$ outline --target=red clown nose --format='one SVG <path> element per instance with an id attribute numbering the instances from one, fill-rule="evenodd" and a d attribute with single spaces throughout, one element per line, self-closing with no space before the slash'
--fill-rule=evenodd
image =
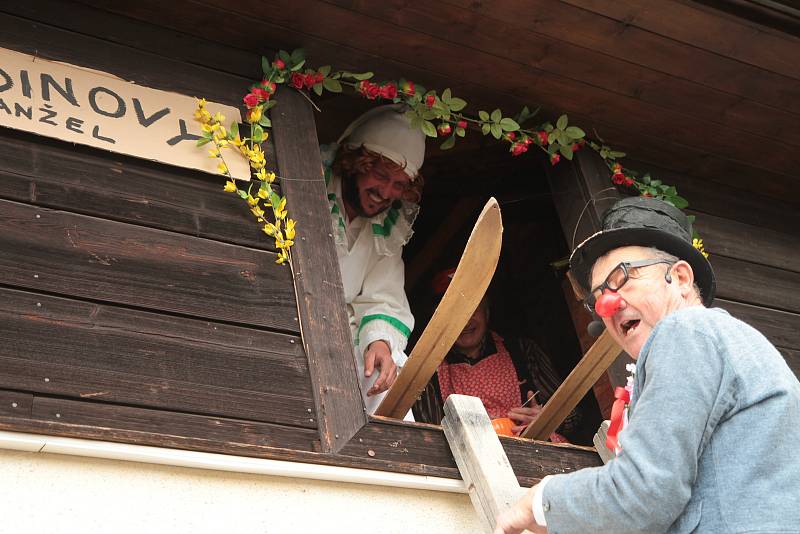
<path id="1" fill-rule="evenodd" d="M 609 292 L 601 295 L 597 300 L 594 307 L 597 314 L 601 317 L 611 317 L 621 308 L 622 298 L 618 293 Z"/>

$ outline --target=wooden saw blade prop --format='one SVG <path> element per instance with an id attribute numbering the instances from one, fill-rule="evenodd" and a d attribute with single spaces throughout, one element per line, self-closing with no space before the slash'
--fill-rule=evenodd
<path id="1" fill-rule="evenodd" d="M 476 222 L 449 286 L 397 379 L 376 411 L 375 415 L 402 419 L 410 409 L 463 329 L 483 297 L 493 277 L 501 250 L 503 229 L 500 209 L 496 199 L 492 197 L 485 205 Z"/>

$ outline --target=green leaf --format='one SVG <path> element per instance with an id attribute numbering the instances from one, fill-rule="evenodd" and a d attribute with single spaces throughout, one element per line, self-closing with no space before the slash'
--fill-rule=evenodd
<path id="1" fill-rule="evenodd" d="M 246 191 L 240 189 L 238 190 L 237 191 L 238 195 L 243 199 L 247 199 L 249 193 Z"/>
<path id="2" fill-rule="evenodd" d="M 423 110 L 422 114 L 422 118 L 426 120 L 430 120 L 435 119 L 439 117 L 439 113 L 436 111 L 432 109 L 427 109 L 427 108 Z"/>
<path id="3" fill-rule="evenodd" d="M 499 140 L 502 136 L 502 129 L 498 123 L 494 123 L 490 125 L 490 129 L 491 133 L 495 138 Z"/>
<path id="4" fill-rule="evenodd" d="M 252 126 L 252 140 L 257 143 L 261 143 L 264 138 L 264 132 L 262 127 L 258 124 Z"/>
<path id="5" fill-rule="evenodd" d="M 441 144 L 440 148 L 443 150 L 447 150 L 451 148 L 455 145 L 455 137 L 451 135 L 446 141 Z"/>
<path id="6" fill-rule="evenodd" d="M 323 83 L 317 83 L 312 86 L 312 91 L 319 96 L 321 96 L 323 91 Z"/>
<path id="7" fill-rule="evenodd" d="M 289 53 L 288 52 L 284 50 L 280 50 L 278 53 L 279 58 L 288 64 L 291 63 L 291 57 Z"/>
<path id="8" fill-rule="evenodd" d="M 488 112 L 481 110 L 478 113 L 479 117 L 481 121 L 489 121 L 490 119 Z"/>
<path id="9" fill-rule="evenodd" d="M 261 60 L 262 70 L 265 75 L 269 75 L 272 69 L 271 63 L 269 59 L 262 55 Z"/>
<path id="10" fill-rule="evenodd" d="M 680 196 L 676 195 L 671 197 L 671 199 L 675 207 L 681 209 L 687 208 L 689 204 L 687 200 Z"/>
<path id="11" fill-rule="evenodd" d="M 423 120 L 421 125 L 422 129 L 426 136 L 436 138 L 437 134 L 436 129 L 433 123 L 428 120 Z"/>
<path id="12" fill-rule="evenodd" d="M 263 115 L 260 119 L 258 124 L 266 128 L 271 128 L 271 122 L 270 118 L 265 115 Z"/>
<path id="13" fill-rule="evenodd" d="M 331 70 L 331 66 L 329 65 L 324 65 L 326 66 L 319 67 L 318 72 L 322 74 L 322 75 L 326 77 L 330 74 Z"/>
<path id="14" fill-rule="evenodd" d="M 303 48 L 300 48 L 293 50 L 290 57 L 292 63 L 297 63 L 306 61 L 305 60 L 305 55 L 304 50 Z"/>
<path id="15" fill-rule="evenodd" d="M 563 145 L 559 146 L 559 151 L 566 159 L 571 160 L 573 159 L 573 152 L 571 148 L 571 146 L 566 146 Z"/>
<path id="16" fill-rule="evenodd" d="M 485 123 L 481 125 L 481 130 L 483 135 L 486 135 L 490 133 L 491 128 L 490 124 L 486 123 Z"/>
<path id="17" fill-rule="evenodd" d="M 542 127 L 542 129 L 546 132 L 551 132 L 554 128 L 551 123 L 547 122 Z"/>
<path id="18" fill-rule="evenodd" d="M 665 195 L 670 196 L 670 197 L 677 196 L 677 191 L 675 187 L 676 186 L 669 186 L 665 191 Z"/>
<path id="19" fill-rule="evenodd" d="M 465 129 L 463 128 L 457 127 L 455 130 L 456 135 L 463 138 L 464 136 L 465 138 Z"/>
<path id="20" fill-rule="evenodd" d="M 263 111 L 266 111 L 272 108 L 273 107 L 277 104 L 277 101 L 275 100 L 269 100 L 264 104 L 264 108 Z"/>
<path id="21" fill-rule="evenodd" d="M 491 113 L 490 117 L 492 122 L 499 123 L 502 117 L 502 113 L 500 109 L 496 109 Z"/>
<path id="22" fill-rule="evenodd" d="M 233 139 L 237 136 L 239 135 L 239 124 L 235 121 L 230 124 L 230 126 L 228 130 L 228 137 L 229 139 Z"/>
<path id="23" fill-rule="evenodd" d="M 610 153 L 611 157 L 616 158 L 622 158 L 626 156 L 626 153 L 612 150 Z"/>
<path id="24" fill-rule="evenodd" d="M 298 71 L 304 66 L 305 62 L 305 60 L 303 60 L 298 63 L 292 66 L 290 70 L 294 72 L 297 71 Z"/>
<path id="25" fill-rule="evenodd" d="M 322 83 L 325 89 L 331 92 L 336 93 L 342 93 L 342 87 L 341 83 L 337 80 L 329 78 L 325 78 Z"/>
<path id="26" fill-rule="evenodd" d="M 449 103 L 450 99 L 451 100 L 452 96 L 450 88 L 446 88 L 443 92 L 440 98 L 441 98 L 442 101 Z"/>
<path id="27" fill-rule="evenodd" d="M 563 130 L 567 127 L 568 123 L 568 117 L 565 113 L 559 117 L 557 121 L 556 126 L 558 129 Z"/>
<path id="28" fill-rule="evenodd" d="M 585 132 L 581 128 L 574 126 L 570 126 L 565 129 L 566 134 L 573 139 L 580 139 L 585 136 Z"/>
<path id="29" fill-rule="evenodd" d="M 371 72 L 366 72 L 364 73 L 347 73 L 351 75 L 349 76 L 359 81 L 367 80 L 373 77 L 374 74 Z"/>
<path id="30" fill-rule="evenodd" d="M 454 97 L 450 99 L 449 103 L 451 111 L 455 112 L 463 110 L 467 106 L 467 102 L 459 97 Z"/>
<path id="31" fill-rule="evenodd" d="M 519 130 L 520 126 L 517 122 L 510 118 L 506 117 L 501 119 L 499 124 L 504 131 L 514 131 Z"/>
<path id="32" fill-rule="evenodd" d="M 197 140 L 196 146 L 199 147 L 200 147 L 210 142 L 212 138 L 208 138 L 202 137 L 201 138 Z"/>
<path id="33" fill-rule="evenodd" d="M 558 131 L 556 130 L 552 131 L 548 134 L 548 144 L 553 144 L 556 140 Z"/>
<path id="34" fill-rule="evenodd" d="M 651 182 L 651 178 L 649 174 L 643 176 L 641 181 L 645 184 L 649 185 Z"/>
<path id="35" fill-rule="evenodd" d="M 657 187 L 661 185 L 662 184 L 661 180 L 651 180 L 650 185 L 654 187 Z"/>

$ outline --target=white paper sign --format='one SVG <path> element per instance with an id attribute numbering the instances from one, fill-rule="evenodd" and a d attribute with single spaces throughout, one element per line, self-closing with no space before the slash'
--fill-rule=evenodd
<path id="1" fill-rule="evenodd" d="M 208 158 L 208 151 L 213 145 L 197 148 L 196 142 L 201 131 L 199 123 L 194 120 L 195 98 L 165 91 L 139 86 L 109 74 L 68 64 L 50 61 L 6 49 L 0 48 L 0 125 L 133 156 L 217 174 L 218 159 Z M 243 180 L 250 180 L 249 163 L 238 153 L 227 149 L 223 154 L 233 176 Z M 212 114 L 218 111 L 225 115 L 227 125 L 234 121 L 241 122 L 240 111 L 234 107 L 208 102 L 207 107 Z"/>

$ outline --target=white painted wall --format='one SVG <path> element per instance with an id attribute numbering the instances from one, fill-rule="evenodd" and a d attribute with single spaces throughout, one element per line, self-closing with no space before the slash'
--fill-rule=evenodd
<path id="1" fill-rule="evenodd" d="M 115 534 L 152 533 L 224 534 L 243 533 L 273 534 L 318 532 L 355 534 L 480 533 L 481 526 L 467 494 L 255 474 L 250 474 L 46 453 L 0 450 L 0 533 L 31 534 L 111 533 Z"/>

